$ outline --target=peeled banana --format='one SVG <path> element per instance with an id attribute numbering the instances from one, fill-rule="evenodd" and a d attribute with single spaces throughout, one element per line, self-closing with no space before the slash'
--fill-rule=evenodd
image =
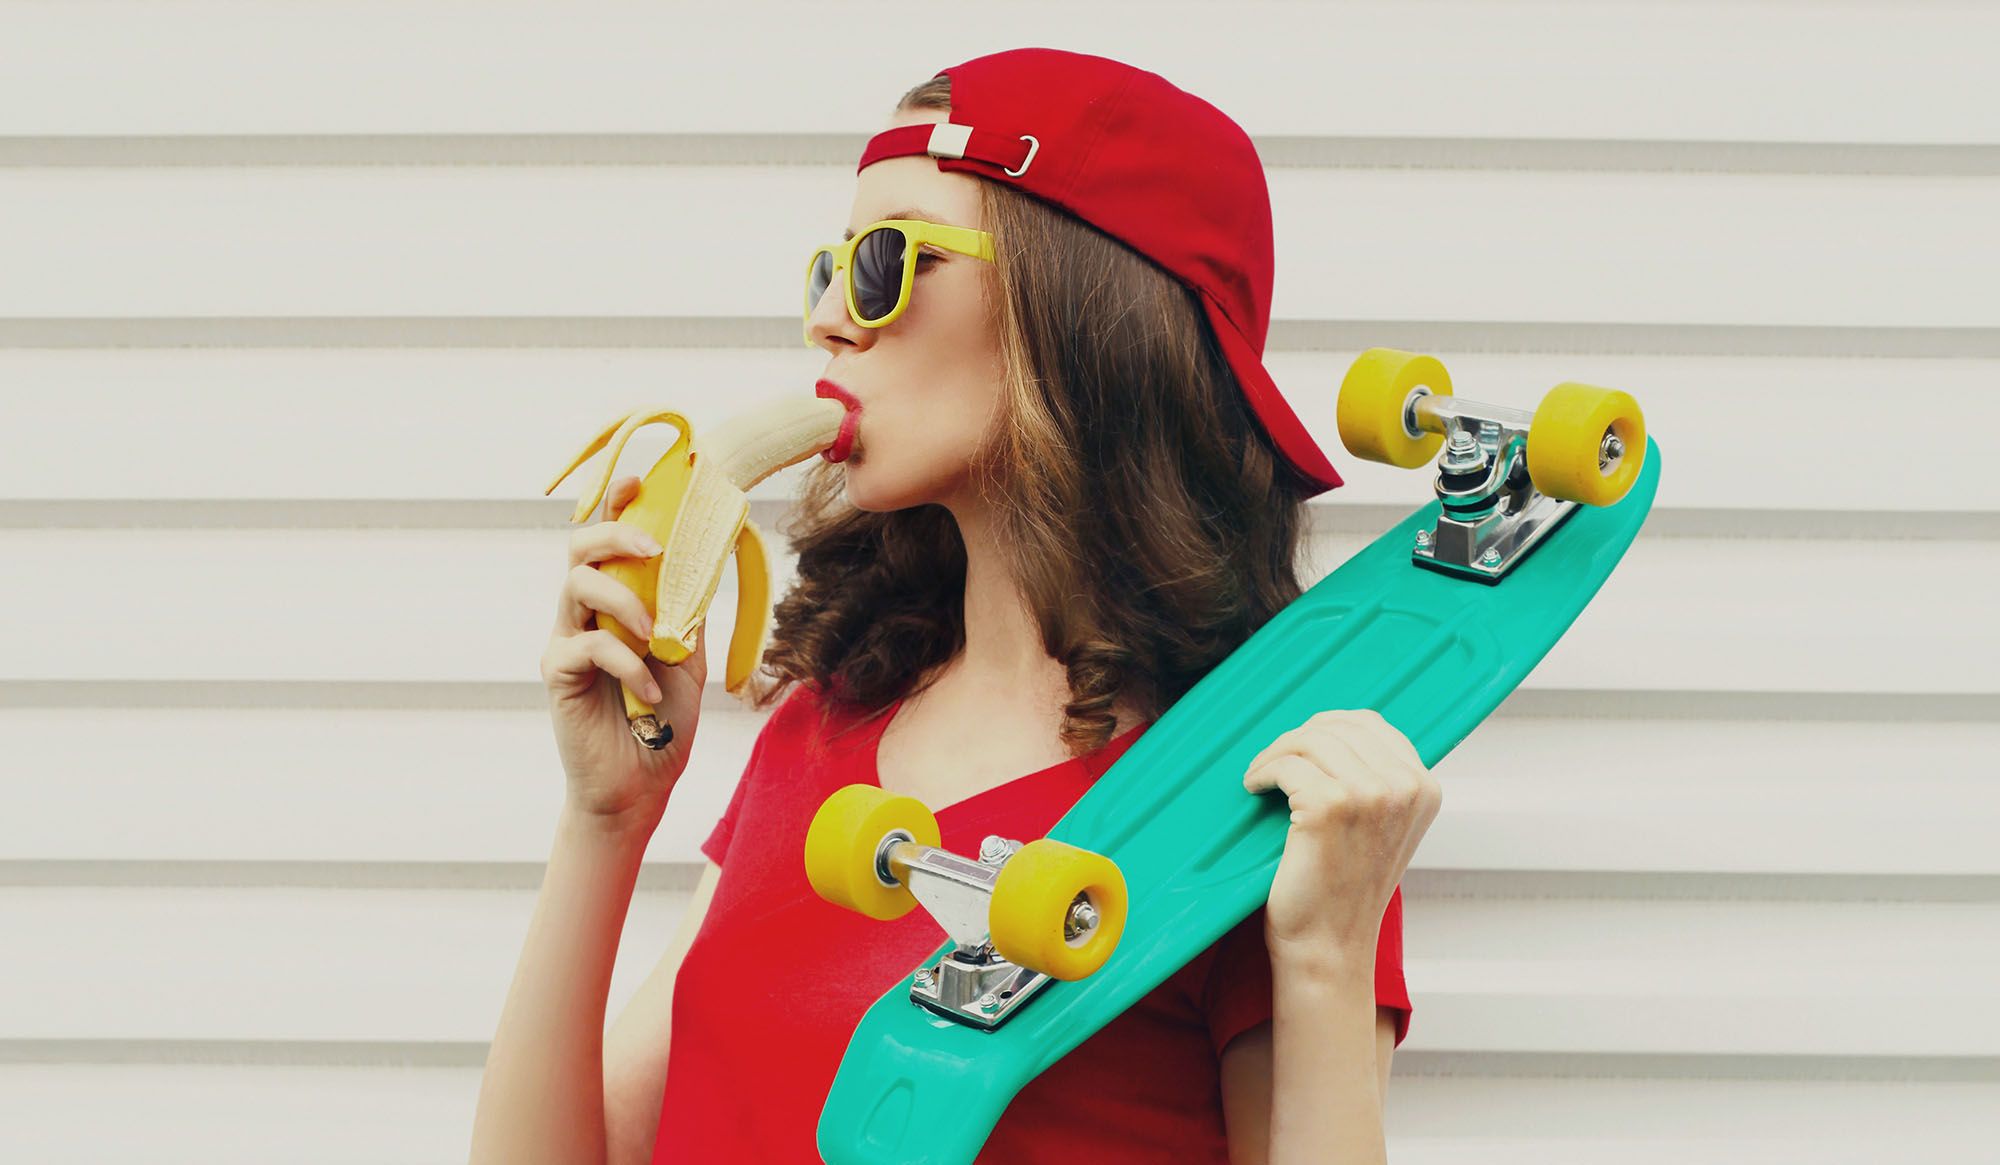
<path id="1" fill-rule="evenodd" d="M 672 410 L 638 411 L 618 419 L 599 433 L 543 491 L 548 496 L 594 453 L 612 446 L 595 486 L 584 493 L 569 521 L 583 523 L 595 510 L 608 489 L 619 454 L 634 431 L 650 422 L 670 422 L 680 433 L 673 445 L 643 477 L 637 493 L 616 520 L 639 527 L 664 549 L 655 559 L 618 558 L 598 568 L 634 590 L 652 618 L 652 638 L 641 652 L 675 665 L 689 656 L 730 555 L 737 559 L 738 606 L 727 658 L 725 687 L 736 694 L 760 662 L 770 629 L 771 609 L 768 556 L 760 532 L 749 518 L 747 491 L 773 473 L 831 448 L 840 436 L 846 408 L 839 400 L 791 398 L 735 416 L 698 441 L 686 418 Z M 633 734 L 650 749 L 661 749 L 673 739 L 672 725 L 661 725 L 654 709 L 622 682 L 626 714 Z M 595 624 L 637 651 L 641 649 L 621 621 L 599 612 Z"/>

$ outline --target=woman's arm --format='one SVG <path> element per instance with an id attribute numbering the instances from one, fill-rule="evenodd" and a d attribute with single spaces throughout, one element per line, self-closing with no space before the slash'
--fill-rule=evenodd
<path id="1" fill-rule="evenodd" d="M 606 1153 L 602 1043 L 609 984 L 618 944 L 651 830 L 630 828 L 566 806 L 559 819 L 555 840 L 521 958 L 488 1053 L 474 1123 L 471 1153 L 473 1165 L 529 1161 L 538 1165 L 605 1165 Z"/>
<path id="2" fill-rule="evenodd" d="M 1373 976 L 1375 961 L 1373 949 L 1307 965 L 1273 957 L 1273 1097 L 1270 1162 L 1274 1165 L 1311 1162 L 1350 1165 L 1386 1162 L 1381 1074 L 1378 1057 L 1377 1016 Z"/>
<path id="3" fill-rule="evenodd" d="M 1305 1161 L 1374 1162 L 1385 1161 L 1374 976 L 1380 928 L 1416 846 L 1441 806 L 1441 790 L 1409 740 L 1373 710 L 1334 710 L 1317 714 L 1252 759 L 1244 784 L 1251 793 L 1280 788 L 1287 796 L 1291 824 L 1266 906 L 1265 938 L 1272 968 L 1274 1091 L 1271 1161 L 1284 1163 Z"/>
<path id="4" fill-rule="evenodd" d="M 720 866 L 708 860 L 680 922 L 678 932 L 647 979 L 639 987 L 607 1031 L 604 1048 L 604 1096 L 607 1160 L 610 1165 L 628 1162 L 643 1165 L 652 1160 L 660 1126 L 671 1048 L 671 1021 L 680 969 L 705 921 L 721 876 Z"/>
<path id="5" fill-rule="evenodd" d="M 1276 1065 L 1274 1025 L 1270 1020 L 1239 1035 L 1224 1050 L 1221 1063 L 1221 1083 L 1230 1161 L 1235 1165 L 1264 1165 L 1281 1159 L 1273 1153 L 1274 1091 L 1282 1089 L 1286 1110 L 1318 1108 L 1339 1084 L 1333 1079 L 1314 1077 L 1312 1063 L 1291 1062 L 1290 1053 L 1315 1041 L 1339 1041 L 1339 1033 L 1324 1030 L 1326 1016 L 1307 1014 L 1299 1039 L 1292 1039 L 1297 1024 L 1287 1030 L 1288 1063 Z M 1377 1005 L 1373 1040 L 1379 1103 L 1384 1105 L 1395 1045 L 1395 1012 Z M 1330 1140 L 1308 1159 L 1325 1162 L 1383 1159 L 1343 1148 L 1341 1140 Z M 1366 1121 L 1350 1115 L 1342 1118 L 1358 1130 L 1344 1139 L 1367 1141 Z M 1296 1004 L 1302 996 L 1295 990 L 1284 993 L 1288 1003 Z M 1385 1145 L 1386 1139 L 1378 1121 L 1373 1133 Z M 1310 1144 L 1315 1133 L 1297 1130 Z M 1287 1146 L 1285 1159 L 1298 1159 Z"/>

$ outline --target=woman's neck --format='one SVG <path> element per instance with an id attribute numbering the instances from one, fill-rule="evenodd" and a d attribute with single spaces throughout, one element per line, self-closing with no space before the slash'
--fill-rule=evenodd
<path id="1" fill-rule="evenodd" d="M 1032 691 L 1043 689 L 1052 670 L 1060 678 L 1062 665 L 1047 654 L 1018 582 L 1009 571 L 987 511 L 969 507 L 956 514 L 966 553 L 966 580 L 963 606 L 965 641 L 961 665 L 968 673 L 999 683 L 1019 684 Z"/>
<path id="2" fill-rule="evenodd" d="M 959 691 L 1009 703 L 1028 702 L 1058 719 L 1070 696 L 1065 666 L 1046 652 L 1039 629 L 1016 580 L 1008 569 L 988 510 L 974 503 L 952 507 L 965 547 L 967 568 L 964 601 L 965 647 L 943 668 Z M 1137 711 L 1120 702 L 1118 732 L 1137 722 Z"/>

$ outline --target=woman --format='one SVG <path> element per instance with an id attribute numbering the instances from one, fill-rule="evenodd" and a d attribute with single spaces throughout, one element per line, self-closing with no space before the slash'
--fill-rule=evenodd
<path id="1" fill-rule="evenodd" d="M 557 624 L 542 662 L 569 793 L 524 954 L 488 1058 L 474 1134 L 474 1161 L 812 1161 L 817 1115 L 855 1021 L 944 937 L 923 911 L 880 924 L 817 901 L 798 861 L 806 822 L 827 792 L 858 780 L 917 797 L 937 811 L 946 848 L 976 850 L 980 834 L 1039 838 L 1160 713 L 1302 590 L 1293 570 L 1305 499 L 1340 482 L 1260 365 L 1271 283 L 1270 207 L 1253 148 L 1234 122 L 1156 76 L 1101 57 L 1025 48 L 965 62 L 910 92 L 861 158 L 849 234 L 808 276 L 807 340 L 829 354 L 820 388 L 860 412 L 846 461 L 813 466 L 791 535 L 800 556 L 797 583 L 780 604 L 758 705 L 775 707 L 706 853 L 711 859 L 675 943 L 607 1036 L 600 1038 L 609 974 L 642 853 L 688 760 L 706 677 L 705 647 L 679 667 L 640 658 L 589 622 L 597 612 L 648 628 L 637 597 L 590 564 L 660 551 L 610 519 L 576 531 Z M 1400 877 L 1441 799 L 1410 743 L 1373 713 L 1330 711 L 1275 739 L 1244 776 L 1247 795 L 1283 791 L 1293 822 L 1267 906 L 1023 1090 L 994 1129 L 981 1160 L 1380 1161 L 1382 1093 L 1411 1010 L 1401 975 Z M 642 689 L 679 732 L 650 755 L 626 730 L 617 681 Z M 625 478 L 605 502 L 614 519 L 638 483 Z"/>

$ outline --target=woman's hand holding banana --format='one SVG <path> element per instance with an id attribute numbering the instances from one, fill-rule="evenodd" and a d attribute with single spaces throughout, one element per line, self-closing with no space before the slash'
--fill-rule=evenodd
<path id="1" fill-rule="evenodd" d="M 725 689 L 740 694 L 760 662 L 772 622 L 768 555 L 750 516 L 748 491 L 771 474 L 820 453 L 840 461 L 853 439 L 853 421 L 842 401 L 791 396 L 731 417 L 697 445 L 689 421 L 671 409 L 644 409 L 623 415 L 601 430 L 543 491 L 550 494 L 598 451 L 610 451 L 573 513 L 572 523 L 584 522 L 604 499 L 604 520 L 574 531 L 555 627 L 541 665 L 568 782 L 570 806 L 600 817 L 655 828 L 673 787 L 687 767 L 707 674 L 704 625 L 723 568 L 733 557 L 737 563 L 738 603 L 725 672 Z M 635 430 L 655 422 L 672 424 L 679 436 L 644 477 L 613 478 L 617 460 Z"/>
<path id="2" fill-rule="evenodd" d="M 656 559 L 663 551 L 638 527 L 615 520 L 639 490 L 639 477 L 615 480 L 605 499 L 605 520 L 576 529 L 569 538 L 569 570 L 560 594 L 555 625 L 541 661 L 559 752 L 566 772 L 568 805 L 597 818 L 647 829 L 657 826 L 673 787 L 686 768 L 695 734 L 707 672 L 705 643 L 698 627 L 692 654 L 675 665 L 639 653 L 613 633 L 594 626 L 599 613 L 626 626 L 640 644 L 652 639 L 651 617 L 637 592 L 599 570 L 596 564 L 615 559 Z M 675 728 L 672 741 L 658 751 L 642 745 L 631 733 L 620 694 L 620 683 L 643 694 Z"/>
<path id="3" fill-rule="evenodd" d="M 748 491 L 773 473 L 819 453 L 839 461 L 852 439 L 852 422 L 844 405 L 836 400 L 790 396 L 732 417 L 698 442 L 687 419 L 671 409 L 644 409 L 621 416 L 598 433 L 543 492 L 550 493 L 600 450 L 611 450 L 575 509 L 571 522 L 583 522 L 609 490 L 618 458 L 637 429 L 656 422 L 673 425 L 679 437 L 624 499 L 628 511 L 613 518 L 651 538 L 646 556 L 614 559 L 604 571 L 634 593 L 647 616 L 644 623 L 609 620 L 599 626 L 623 641 L 628 633 L 638 636 L 627 646 L 668 664 L 680 663 L 692 652 L 725 565 L 733 558 L 737 563 L 738 604 L 725 667 L 725 687 L 732 695 L 742 692 L 762 657 L 772 617 L 768 552 L 750 515 Z M 627 721 L 634 736 L 651 749 L 663 749 L 673 740 L 677 727 L 651 703 L 645 684 L 621 687 Z"/>

